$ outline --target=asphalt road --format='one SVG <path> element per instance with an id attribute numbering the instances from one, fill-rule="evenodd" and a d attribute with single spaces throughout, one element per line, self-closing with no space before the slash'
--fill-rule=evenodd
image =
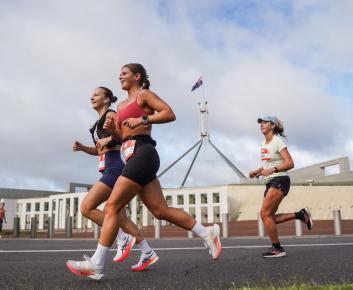
<path id="1" fill-rule="evenodd" d="M 80 259 L 84 253 L 92 255 L 98 241 L 89 240 L 0 240 L 0 289 L 46 289 L 51 290 L 70 289 L 223 289 L 246 286 L 282 286 L 297 283 L 322 284 L 353 283 L 353 236 L 346 237 L 304 238 L 283 238 L 282 243 L 286 250 L 288 257 L 275 259 L 261 259 L 261 254 L 269 245 L 268 240 L 250 239 L 243 238 L 222 240 L 223 250 L 220 260 L 213 262 L 199 240 L 151 240 L 150 245 L 154 247 L 160 258 L 158 262 L 145 272 L 137 273 L 131 271 L 129 267 L 139 259 L 139 252 L 135 249 L 123 263 L 118 264 L 111 262 L 115 251 L 111 251 L 106 266 L 105 277 L 103 281 L 95 281 L 75 276 L 66 268 L 65 263 L 67 259 Z"/>

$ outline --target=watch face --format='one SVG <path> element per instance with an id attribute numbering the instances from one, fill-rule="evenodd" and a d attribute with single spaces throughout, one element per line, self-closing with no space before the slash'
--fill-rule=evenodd
<path id="1" fill-rule="evenodd" d="M 148 125 L 148 120 L 149 122 L 148 116 L 144 115 L 143 117 L 142 115 L 142 120 L 145 126 Z"/>

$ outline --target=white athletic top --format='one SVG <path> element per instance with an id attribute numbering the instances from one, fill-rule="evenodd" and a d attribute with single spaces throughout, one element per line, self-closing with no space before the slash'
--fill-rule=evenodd
<path id="1" fill-rule="evenodd" d="M 283 149 L 287 147 L 285 143 L 281 138 L 274 134 L 273 138 L 269 144 L 266 144 L 266 140 L 262 142 L 261 147 L 261 157 L 263 169 L 267 169 L 275 167 L 283 163 L 284 159 L 281 157 L 280 152 Z M 274 173 L 264 178 L 265 183 L 267 183 L 273 178 L 279 176 L 285 176 L 288 174 L 285 172 L 277 172 L 279 173 Z"/>

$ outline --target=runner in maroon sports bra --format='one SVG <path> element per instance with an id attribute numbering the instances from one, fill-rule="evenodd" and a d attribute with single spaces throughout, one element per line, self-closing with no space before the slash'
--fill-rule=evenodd
<path id="1" fill-rule="evenodd" d="M 221 255 L 220 230 L 218 225 L 205 227 L 199 223 L 190 215 L 181 209 L 169 207 L 165 199 L 159 182 L 156 176 L 160 163 L 158 154 L 155 148 L 156 143 L 151 137 L 152 124 L 160 124 L 175 121 L 175 116 L 169 105 L 149 90 L 149 81 L 144 67 L 139 64 L 128 64 L 121 68 L 120 80 L 122 89 L 128 92 L 126 100 L 119 104 L 117 110 L 117 124 L 107 119 L 104 127 L 117 139 L 122 136 L 123 142 L 121 150 L 123 160 L 126 164 L 121 175 L 118 179 L 113 191 L 106 204 L 105 215 L 100 238 L 96 251 L 90 260 L 82 261 L 67 261 L 78 271 L 88 274 L 90 278 L 98 280 L 103 278 L 104 262 L 110 247 L 114 241 L 114 236 L 119 226 L 119 212 L 138 194 L 143 202 L 156 218 L 166 220 L 194 233 L 200 237 L 208 248 L 213 259 L 217 259 Z M 145 248 L 135 269 L 142 269 L 158 260 L 158 256 L 151 249 Z"/>

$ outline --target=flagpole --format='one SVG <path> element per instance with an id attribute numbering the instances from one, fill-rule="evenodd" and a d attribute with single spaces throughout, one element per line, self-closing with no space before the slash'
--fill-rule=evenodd
<path id="1" fill-rule="evenodd" d="M 204 79 L 202 76 L 202 99 L 201 99 L 204 103 L 205 99 L 205 87 L 204 89 L 205 85 L 204 83 Z"/>
<path id="2" fill-rule="evenodd" d="M 215 146 L 210 139 L 207 122 L 208 111 L 207 106 L 207 102 L 205 99 L 205 90 L 204 86 L 203 77 L 201 76 L 194 85 L 191 90 L 191 92 L 197 89 L 201 86 L 203 86 L 202 91 L 201 99 L 199 103 L 200 111 L 200 137 L 199 141 L 190 148 L 184 153 L 175 161 L 159 174 L 158 173 L 158 177 L 160 177 L 169 170 L 177 163 L 196 147 L 198 146 L 196 153 L 194 156 L 185 176 L 180 187 L 184 187 L 189 175 L 198 156 L 202 146 L 206 149 L 207 143 L 210 143 L 211 147 L 215 150 L 226 163 L 237 175 L 240 179 L 242 181 L 246 179 L 245 175 Z"/>

